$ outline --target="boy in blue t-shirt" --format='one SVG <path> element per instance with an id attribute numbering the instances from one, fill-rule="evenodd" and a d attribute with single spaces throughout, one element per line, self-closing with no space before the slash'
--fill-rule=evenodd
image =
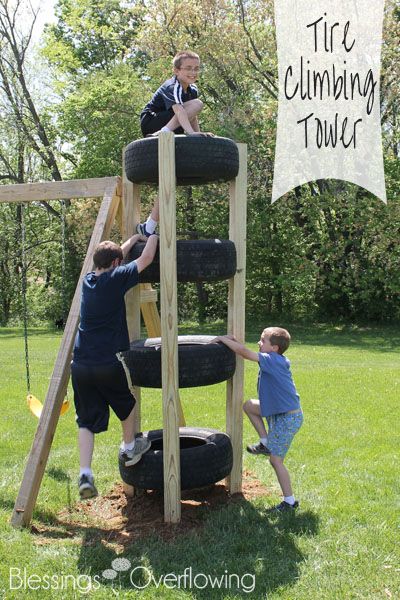
<path id="1" fill-rule="evenodd" d="M 199 131 L 198 115 L 203 107 L 203 103 L 198 97 L 198 90 L 195 84 L 200 71 L 200 57 L 192 51 L 181 51 L 176 54 L 173 60 L 174 76 L 167 80 L 157 89 L 152 98 L 143 109 L 140 116 L 141 129 L 144 136 L 153 136 L 163 132 L 172 131 L 176 134 L 184 134 L 198 136 L 210 135 Z"/>
<path id="2" fill-rule="evenodd" d="M 135 234 L 120 246 L 110 241 L 103 241 L 95 249 L 93 259 L 95 269 L 83 278 L 80 314 L 80 323 L 75 341 L 71 366 L 71 373 L 77 422 L 79 429 L 80 473 L 78 486 L 81 498 L 86 499 L 97 495 L 91 465 L 94 446 L 94 435 L 107 430 L 110 406 L 121 422 L 123 437 L 120 453 L 127 467 L 137 463 L 150 447 L 150 442 L 144 438 L 134 436 L 134 413 L 135 399 L 132 394 L 131 385 L 119 353 L 130 348 L 124 297 L 127 291 L 138 283 L 138 274 L 153 261 L 157 246 L 158 236 L 150 235 L 140 258 L 125 265 L 120 264 L 137 241 L 147 239 L 140 235 Z"/>
<path id="3" fill-rule="evenodd" d="M 280 511 L 292 510 L 298 507 L 299 503 L 294 498 L 289 474 L 284 464 L 284 459 L 294 436 L 301 427 L 303 420 L 303 415 L 300 405 L 300 400 L 295 387 L 290 369 L 290 361 L 283 355 L 290 343 L 290 335 L 287 330 L 279 327 L 268 327 L 262 332 L 259 344 L 259 352 L 252 351 L 239 342 L 232 336 L 219 336 L 216 340 L 222 342 L 244 358 L 259 363 L 258 390 L 259 400 L 252 399 L 245 402 L 243 408 L 260 437 L 259 443 L 247 446 L 247 450 L 253 454 L 269 455 L 270 462 L 276 473 L 284 497 L 282 502 L 273 509 Z M 263 417 L 268 421 L 268 434 L 265 428 Z"/>

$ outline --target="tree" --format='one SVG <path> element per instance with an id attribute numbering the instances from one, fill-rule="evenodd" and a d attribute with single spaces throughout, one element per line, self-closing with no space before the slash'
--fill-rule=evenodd
<path id="1" fill-rule="evenodd" d="M 143 15 L 140 4 L 129 6 L 117 0 L 59 0 L 55 7 L 55 13 L 58 19 L 57 24 L 47 25 L 45 33 L 45 54 L 51 63 L 57 70 L 58 74 L 63 74 L 75 82 L 91 73 L 98 71 L 108 71 L 121 62 L 128 59 L 133 63 L 141 58 L 132 53 L 132 44 Z"/>
<path id="2" fill-rule="evenodd" d="M 8 0 L 0 0 L 0 85 L 3 101 L 3 109 L 13 118 L 15 130 L 20 132 L 21 143 L 38 155 L 54 180 L 61 180 L 61 175 L 54 150 L 54 141 L 49 134 L 50 127 L 46 127 L 46 120 L 40 112 L 30 90 L 26 67 L 27 52 L 31 41 L 33 28 L 38 14 L 32 8 L 32 20 L 26 32 L 19 30 L 17 26 L 23 7 L 21 0 L 16 0 L 13 6 Z M 13 173 L 9 171 L 10 179 L 15 180 Z M 5 164 L 4 155 L 1 161 Z"/>
<path id="3" fill-rule="evenodd" d="M 250 315 L 266 320 L 275 315 L 291 317 L 394 319 L 400 317 L 398 261 L 400 257 L 397 241 L 400 229 L 399 182 L 398 63 L 399 12 L 394 0 L 386 2 L 381 79 L 383 135 L 388 206 L 383 206 L 366 191 L 342 181 L 316 181 L 297 188 L 274 204 L 270 205 L 277 110 L 277 71 L 272 1 L 248 0 L 144 0 L 128 4 L 115 0 L 60 0 L 57 7 L 58 23 L 47 30 L 44 52 L 53 69 L 54 87 L 61 101 L 51 109 L 45 105 L 39 112 L 49 140 L 68 150 L 64 155 L 73 178 L 119 174 L 122 146 L 139 135 L 139 113 L 154 91 L 171 73 L 171 59 L 177 50 L 187 46 L 200 54 L 203 68 L 199 84 L 205 107 L 201 117 L 203 128 L 248 144 L 249 153 L 247 254 L 248 260 L 247 306 Z M 177 231 L 196 237 L 223 237 L 227 235 L 227 186 L 212 186 L 178 191 Z M 18 178 L 22 164 L 25 177 L 44 162 L 25 135 L 18 137 L 14 108 L 5 94 L 6 103 L 0 109 L 7 117 L 2 129 L 10 128 L 11 145 L 0 142 L 0 163 L 5 173 Z M 221 302 L 223 283 L 215 286 L 182 286 L 181 316 L 204 319 L 224 316 L 225 306 Z M 70 240 L 77 258 L 84 252 L 88 231 L 83 231 L 82 220 L 89 229 L 96 205 L 82 202 L 73 206 L 69 216 Z M 51 264 L 50 280 L 57 287 L 58 267 Z M 33 128 L 34 137 L 45 151 L 37 130 Z M 143 205 L 154 198 L 145 191 Z M 20 95 L 22 109 L 26 111 L 26 99 Z M 78 260 L 71 281 L 78 274 Z M 90 212 L 89 221 L 81 217 Z"/>

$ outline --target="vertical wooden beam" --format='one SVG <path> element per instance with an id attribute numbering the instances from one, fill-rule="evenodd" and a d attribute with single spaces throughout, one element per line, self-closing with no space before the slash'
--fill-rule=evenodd
<path id="1" fill-rule="evenodd" d="M 143 302 L 142 296 L 149 292 L 156 295 L 157 293 L 152 287 L 150 283 L 140 284 L 141 294 L 141 310 L 146 326 L 148 337 L 161 337 L 161 322 L 156 303 L 155 301 Z M 184 427 L 186 424 L 178 389 L 178 397 L 177 401 L 178 405 L 178 419 L 179 427 Z"/>
<path id="2" fill-rule="evenodd" d="M 230 208 L 229 237 L 235 244 L 237 256 L 237 270 L 235 276 L 229 282 L 228 311 L 228 333 L 235 335 L 239 342 L 244 342 L 245 332 L 245 297 L 246 275 L 246 226 L 247 184 L 247 145 L 238 143 L 239 153 L 239 172 L 237 177 L 230 185 Z M 226 406 L 227 432 L 230 436 L 233 448 L 233 466 L 228 483 L 230 493 L 240 492 L 242 484 L 242 464 L 243 416 L 242 407 L 244 388 L 244 362 L 242 357 L 236 356 L 236 370 L 232 379 L 227 382 Z"/>
<path id="3" fill-rule="evenodd" d="M 119 224 L 122 237 L 124 241 L 133 235 L 136 225 L 140 220 L 140 186 L 132 183 L 127 179 L 125 169 L 125 147 L 122 154 L 122 201 L 120 205 L 121 209 L 121 219 Z M 127 321 L 129 336 L 130 341 L 140 338 L 140 286 L 138 285 L 128 291 L 125 298 Z M 141 389 L 135 385 L 134 392 L 136 402 L 134 410 L 134 433 L 141 431 Z M 124 493 L 131 498 L 135 493 L 135 488 L 123 481 Z"/>
<path id="4" fill-rule="evenodd" d="M 140 195 L 140 186 L 132 183 L 127 179 L 125 171 L 125 150 L 124 148 L 122 160 L 123 169 L 122 184 L 122 215 L 120 229 L 124 241 L 133 235 L 137 224 L 140 220 L 140 210 L 141 206 Z M 130 341 L 140 339 L 141 328 L 140 309 L 140 286 L 138 285 L 128 291 L 125 297 L 126 311 L 129 336 Z M 134 392 L 136 400 L 135 411 L 135 432 L 141 431 L 141 391 L 139 387 L 135 387 Z"/>
<path id="5" fill-rule="evenodd" d="M 175 148 L 174 133 L 160 133 L 159 140 L 159 189 L 160 211 L 160 283 L 161 305 L 162 359 L 163 437 L 164 475 L 164 521 L 174 523 L 179 522 L 181 514 L 180 461 L 179 433 L 178 420 L 178 389 L 177 314 L 177 282 L 176 259 L 176 186 L 175 163 Z"/>
<path id="6" fill-rule="evenodd" d="M 113 180 L 104 195 L 75 292 L 47 393 L 46 398 L 30 453 L 27 462 L 23 478 L 10 523 L 15 527 L 28 526 L 30 522 L 40 487 L 58 420 L 61 406 L 64 398 L 70 374 L 70 364 L 74 341 L 79 322 L 82 277 L 93 268 L 93 253 L 97 244 L 108 237 L 115 218 L 120 200 L 120 190 L 116 186 L 117 180 Z"/>

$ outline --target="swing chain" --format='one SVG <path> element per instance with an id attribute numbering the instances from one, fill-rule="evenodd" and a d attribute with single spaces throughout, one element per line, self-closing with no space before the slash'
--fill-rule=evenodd
<path id="1" fill-rule="evenodd" d="M 20 211 L 21 219 L 21 264 L 22 276 L 21 280 L 22 292 L 23 322 L 24 335 L 25 355 L 26 377 L 28 394 L 30 394 L 30 378 L 29 361 L 28 338 L 28 312 L 26 294 L 27 296 L 27 269 L 26 246 L 26 237 L 25 214 L 25 206 L 22 202 Z"/>
<path id="2" fill-rule="evenodd" d="M 67 314 L 66 299 L 66 287 L 65 283 L 66 277 L 65 271 L 66 265 L 66 254 L 65 250 L 66 242 L 66 204 L 64 198 L 61 201 L 61 284 L 62 306 L 62 316 L 63 324 L 65 327 Z"/>

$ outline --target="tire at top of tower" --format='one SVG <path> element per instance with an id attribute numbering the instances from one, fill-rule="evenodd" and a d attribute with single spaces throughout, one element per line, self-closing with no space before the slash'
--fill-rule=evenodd
<path id="1" fill-rule="evenodd" d="M 201 185 L 212 182 L 230 181 L 237 176 L 239 168 L 239 156 L 237 144 L 230 139 L 221 137 L 192 137 L 178 134 L 175 138 L 175 154 L 177 185 Z M 143 183 L 158 184 L 158 138 L 146 138 L 131 142 L 125 149 L 125 169 L 128 180 L 136 184 Z"/>

